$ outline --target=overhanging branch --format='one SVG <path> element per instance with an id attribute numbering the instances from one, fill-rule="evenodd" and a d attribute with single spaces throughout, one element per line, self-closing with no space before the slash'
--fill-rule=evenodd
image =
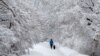
<path id="1" fill-rule="evenodd" d="M 8 5 L 9 4 L 7 4 L 2 0 L 0 0 L 5 6 L 7 9 L 11 11 L 14 17 L 16 17 L 15 13 L 14 12 Z"/>

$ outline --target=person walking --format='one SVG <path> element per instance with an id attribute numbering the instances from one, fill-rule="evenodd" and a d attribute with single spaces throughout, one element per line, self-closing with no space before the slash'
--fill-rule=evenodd
<path id="1" fill-rule="evenodd" d="M 50 44 L 49 42 L 50 45 L 51 50 L 52 49 L 54 44 L 53 39 L 50 39 Z"/>

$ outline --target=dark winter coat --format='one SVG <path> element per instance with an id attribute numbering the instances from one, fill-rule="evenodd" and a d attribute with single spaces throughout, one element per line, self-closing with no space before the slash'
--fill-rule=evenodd
<path id="1" fill-rule="evenodd" d="M 53 45 L 54 44 L 52 39 L 50 39 L 50 45 Z"/>

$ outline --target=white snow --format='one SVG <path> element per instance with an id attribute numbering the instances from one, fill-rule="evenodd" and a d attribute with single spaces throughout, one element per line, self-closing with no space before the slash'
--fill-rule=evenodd
<path id="1" fill-rule="evenodd" d="M 48 43 L 46 42 L 42 42 L 44 43 L 40 43 L 33 46 L 35 47 L 32 49 L 30 49 L 30 54 L 24 55 L 22 56 L 87 56 L 89 55 L 84 55 L 77 52 L 73 50 L 66 47 L 60 46 L 57 42 L 56 45 L 56 49 L 54 50 L 55 49 L 50 49 L 50 47 Z"/>

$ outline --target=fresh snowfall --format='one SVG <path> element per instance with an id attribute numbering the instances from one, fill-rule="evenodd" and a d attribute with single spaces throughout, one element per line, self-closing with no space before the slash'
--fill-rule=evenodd
<path id="1" fill-rule="evenodd" d="M 0 0 L 0 56 L 100 56 L 100 0 Z"/>
<path id="2" fill-rule="evenodd" d="M 35 43 L 34 48 L 30 48 L 29 51 L 30 52 L 26 55 L 22 55 L 25 56 L 89 56 L 87 55 L 81 54 L 76 51 L 71 49 L 67 47 L 60 46 L 60 44 L 56 43 L 54 44 L 57 46 L 56 49 L 50 49 L 50 47 L 48 43 L 49 42 L 45 42 L 37 44 L 36 45 Z"/>

